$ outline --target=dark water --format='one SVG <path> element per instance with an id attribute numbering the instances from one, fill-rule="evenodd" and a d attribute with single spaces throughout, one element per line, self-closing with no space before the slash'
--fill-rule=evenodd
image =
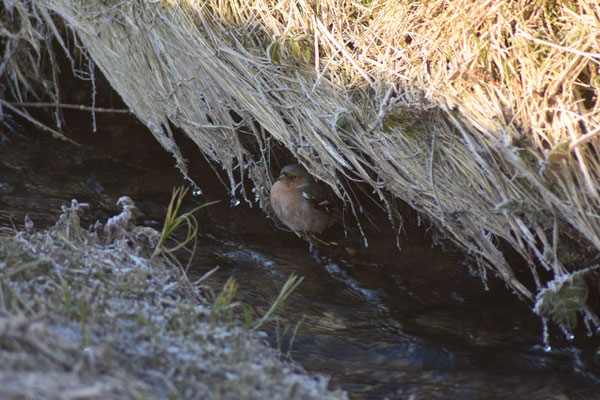
<path id="1" fill-rule="evenodd" d="M 217 291 L 231 275 L 238 282 L 243 300 L 251 305 L 257 316 L 266 311 L 289 276 L 296 273 L 305 279 L 279 311 L 282 320 L 279 328 L 288 327 L 288 333 L 278 335 L 274 327 L 269 327 L 268 340 L 311 372 L 331 375 L 333 386 L 342 386 L 353 398 L 374 399 L 536 399 L 594 399 L 600 396 L 594 356 L 598 342 L 566 345 L 559 336 L 555 336 L 553 351 L 543 352 L 540 324 L 527 305 L 508 292 L 502 283 L 490 277 L 484 286 L 475 269 L 455 254 L 450 255 L 433 246 L 424 234 L 411 234 L 400 237 L 401 249 L 396 248 L 394 236 L 384 231 L 369 238 L 369 247 L 354 256 L 311 247 L 291 233 L 278 230 L 256 205 L 249 207 L 244 202 L 233 208 L 227 193 L 200 155 L 191 152 L 195 165 L 191 173 L 203 190 L 205 196 L 189 201 L 190 208 L 197 202 L 222 198 L 222 203 L 197 213 L 202 227 L 191 273 L 197 277 L 219 265 L 210 282 Z M 173 187 L 182 184 L 181 174 L 174 168 L 174 160 L 159 147 L 142 127 L 114 116 L 105 116 L 98 119 L 99 133 L 72 134 L 84 146 L 78 147 L 48 138 L 46 133 L 34 132 L 24 137 L 0 131 L 0 233 L 22 228 L 25 214 L 29 214 L 39 229 L 54 224 L 62 206 L 74 198 L 92 204 L 88 223 L 116 213 L 115 202 L 121 195 L 130 195 L 141 210 L 140 223 L 159 228 Z M 291 331 L 303 319 L 295 344 L 290 348 Z"/>

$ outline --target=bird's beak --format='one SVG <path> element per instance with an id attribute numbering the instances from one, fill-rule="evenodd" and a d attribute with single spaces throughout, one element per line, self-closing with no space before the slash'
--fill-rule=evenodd
<path id="1" fill-rule="evenodd" d="M 286 179 L 286 175 L 282 173 L 283 174 L 280 174 L 278 178 L 277 177 L 276 181 L 284 180 Z"/>

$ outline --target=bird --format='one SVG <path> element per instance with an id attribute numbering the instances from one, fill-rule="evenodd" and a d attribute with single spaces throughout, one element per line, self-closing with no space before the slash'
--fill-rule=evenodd
<path id="1" fill-rule="evenodd" d="M 329 202 L 323 189 L 301 165 L 292 164 L 284 167 L 276 181 L 272 186 L 270 194 L 271 205 L 279 220 L 292 230 L 296 232 L 308 234 L 320 234 L 332 225 L 334 221 L 327 213 L 326 207 Z"/>

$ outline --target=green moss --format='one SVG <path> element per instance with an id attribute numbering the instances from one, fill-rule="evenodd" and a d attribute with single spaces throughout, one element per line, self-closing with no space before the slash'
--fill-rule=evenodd
<path id="1" fill-rule="evenodd" d="M 307 36 L 303 35 L 292 35 L 290 36 L 284 36 L 276 38 L 270 45 L 268 49 L 269 58 L 273 64 L 279 66 L 284 62 L 295 65 L 307 65 L 311 63 L 314 58 L 314 51 L 313 44 Z"/>
<path id="2" fill-rule="evenodd" d="M 417 115 L 413 112 L 407 111 L 398 111 L 386 115 L 382 121 L 384 132 L 389 134 L 398 129 L 402 129 L 403 135 L 409 139 L 421 141 L 426 138 L 429 140 L 430 136 L 428 135 L 420 115 Z"/>
<path id="3" fill-rule="evenodd" d="M 572 275 L 562 282 L 557 283 L 541 292 L 538 298 L 538 304 L 536 310 L 540 316 L 551 319 L 555 323 L 570 332 L 574 330 L 577 326 L 577 314 L 585 305 L 588 293 L 588 289 L 583 274 Z"/>

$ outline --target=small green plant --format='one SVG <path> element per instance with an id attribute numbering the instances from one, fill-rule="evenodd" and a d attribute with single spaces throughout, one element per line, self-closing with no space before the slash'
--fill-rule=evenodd
<path id="1" fill-rule="evenodd" d="M 302 282 L 303 278 L 292 274 L 287 280 L 280 291 L 278 296 L 265 314 L 259 320 L 253 320 L 250 307 L 238 301 L 235 301 L 238 296 L 239 285 L 233 278 L 229 278 L 221 291 L 216 297 L 212 303 L 212 318 L 219 321 L 232 322 L 235 316 L 234 311 L 236 308 L 240 308 L 242 312 L 241 317 L 245 326 L 254 331 L 259 329 L 267 323 L 274 321 L 278 322 L 277 318 L 273 316 L 275 312 L 296 288 Z M 300 323 L 295 327 L 291 341 L 292 345 L 297 334 Z M 284 329 L 283 336 L 287 333 L 287 328 Z M 278 326 L 277 330 L 280 330 Z"/>
<path id="2" fill-rule="evenodd" d="M 296 275 L 292 273 L 280 291 L 280 292 L 277 298 L 273 303 L 267 312 L 258 320 L 254 322 L 251 326 L 251 330 L 257 330 L 265 324 L 275 319 L 272 315 L 298 286 L 302 282 L 304 278 Z"/>
<path id="3" fill-rule="evenodd" d="M 173 260 L 172 253 L 183 248 L 189 243 L 193 241 L 195 250 L 198 227 L 198 220 L 192 215 L 198 210 L 205 207 L 219 202 L 220 200 L 209 202 L 201 205 L 185 213 L 178 215 L 181 204 L 188 190 L 182 186 L 174 189 L 167 211 L 164 224 L 159 241 L 154 251 L 152 257 L 160 254 L 167 255 Z M 172 234 L 183 225 L 187 226 L 187 233 L 184 239 L 171 248 L 167 247 L 166 244 L 167 239 L 173 239 Z"/>
<path id="4" fill-rule="evenodd" d="M 547 288 L 542 290 L 538 295 L 536 305 L 534 309 L 537 314 L 545 318 L 549 318 L 566 332 L 571 332 L 577 327 L 578 319 L 578 314 L 584 310 L 588 295 L 588 287 L 585 281 L 584 275 L 580 273 L 573 273 L 549 283 Z"/>
<path id="5" fill-rule="evenodd" d="M 286 355 L 288 358 L 291 357 L 291 352 L 296 342 L 297 336 L 301 326 L 303 324 L 304 320 L 304 315 L 301 320 L 297 323 L 295 327 L 289 342 L 288 349 L 288 351 Z"/>
<path id="6" fill-rule="evenodd" d="M 227 322 L 231 322 L 234 316 L 233 311 L 240 303 L 234 301 L 237 296 L 239 285 L 231 276 L 224 285 L 222 290 L 215 299 L 212 305 L 212 316 L 213 320 L 218 320 Z"/>
<path id="7" fill-rule="evenodd" d="M 276 336 L 277 346 L 279 353 L 283 354 L 283 350 L 284 342 L 285 338 L 288 334 L 290 326 L 288 325 L 282 328 L 281 327 L 278 320 L 276 322 Z M 304 317 L 298 321 L 295 326 L 293 332 L 291 332 L 286 354 L 285 352 L 285 357 L 290 358 L 292 350 L 295 344 L 299 330 L 301 326 L 304 321 Z"/>

